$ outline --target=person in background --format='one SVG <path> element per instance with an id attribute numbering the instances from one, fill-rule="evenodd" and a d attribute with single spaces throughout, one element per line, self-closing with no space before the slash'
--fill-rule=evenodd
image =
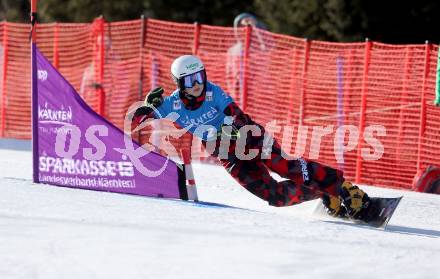
<path id="1" fill-rule="evenodd" d="M 251 26 L 253 36 L 256 36 L 258 43 L 250 45 L 250 50 L 254 53 L 262 53 L 262 55 L 258 55 L 260 60 L 259 64 L 267 64 L 267 55 L 264 53 L 267 51 L 268 47 L 264 41 L 264 37 L 261 33 L 261 31 L 266 29 L 265 25 L 257 20 L 255 16 L 249 13 L 242 13 L 235 17 L 233 25 L 234 29 L 234 35 L 236 43 L 228 49 L 227 55 L 226 76 L 226 89 L 229 94 L 238 98 L 242 105 L 243 93 L 243 83 L 244 61 L 245 35 L 243 31 L 245 26 Z"/>

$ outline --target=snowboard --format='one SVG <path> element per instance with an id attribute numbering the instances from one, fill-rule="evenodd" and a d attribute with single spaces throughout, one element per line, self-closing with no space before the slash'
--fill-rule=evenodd
<path id="1" fill-rule="evenodd" d="M 400 202 L 403 197 L 392 198 L 370 197 L 371 201 L 371 205 L 368 207 L 367 211 L 363 220 L 357 220 L 348 218 L 348 216 L 338 217 L 332 217 L 339 219 L 347 220 L 353 223 L 370 226 L 377 228 L 385 229 L 389 221 L 393 215 L 396 209 Z M 333 216 L 328 215 L 324 206 L 320 201 L 315 211 L 319 214 L 325 214 L 330 217 Z"/>

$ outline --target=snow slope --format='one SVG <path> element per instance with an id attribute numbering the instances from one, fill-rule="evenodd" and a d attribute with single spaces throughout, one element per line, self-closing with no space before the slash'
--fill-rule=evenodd
<path id="1" fill-rule="evenodd" d="M 405 195 L 386 231 L 357 226 L 312 214 L 316 201 L 287 208 L 272 208 L 241 188 L 219 166 L 195 165 L 195 173 L 200 199 L 209 203 L 196 204 L 188 202 L 73 189 L 31 183 L 31 152 L 0 149 L 0 278 L 106 278 L 346 278 L 440 278 L 440 215 L 440 196 L 370 187 L 363 187 L 372 195 L 394 196 Z"/>

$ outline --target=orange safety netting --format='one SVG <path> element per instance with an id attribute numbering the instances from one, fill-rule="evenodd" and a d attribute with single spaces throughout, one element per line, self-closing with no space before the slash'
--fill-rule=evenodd
<path id="1" fill-rule="evenodd" d="M 440 133 L 438 127 L 440 110 L 433 105 L 435 87 L 438 46 L 430 44 L 422 45 L 391 45 L 374 42 L 356 43 L 333 43 L 307 40 L 246 27 L 238 29 L 194 24 L 183 24 L 150 19 L 108 23 L 100 18 L 89 24 L 69 24 L 63 23 L 39 24 L 37 28 L 37 45 L 54 65 L 75 88 L 91 107 L 122 129 L 127 108 L 133 103 L 144 98 L 145 92 L 156 86 L 163 86 L 169 95 L 175 88 L 169 70 L 173 59 L 182 54 L 196 54 L 204 61 L 209 79 L 220 86 L 231 95 L 240 106 L 258 122 L 272 131 L 288 153 L 297 154 L 336 167 L 343 168 L 348 179 L 361 183 L 392 187 L 409 188 L 416 171 L 430 165 L 440 165 Z M 29 24 L 0 22 L 0 137 L 30 139 L 31 132 Z M 163 121 L 142 131 L 141 141 L 145 142 L 152 137 L 155 144 L 161 145 L 166 135 L 163 131 L 173 126 Z M 170 140 L 179 149 L 190 147 L 191 137 Z M 341 142 L 348 147 L 341 158 Z M 382 152 L 379 160 L 370 160 L 376 155 Z M 384 149 L 376 148 L 378 139 Z"/>

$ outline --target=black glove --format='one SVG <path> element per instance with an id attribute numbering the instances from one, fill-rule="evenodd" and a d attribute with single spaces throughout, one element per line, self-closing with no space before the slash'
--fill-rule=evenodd
<path id="1" fill-rule="evenodd" d="M 164 92 L 163 88 L 161 87 L 156 87 L 148 93 L 146 97 L 144 102 L 144 106 L 139 107 L 134 113 L 134 117 L 140 117 L 138 116 L 148 115 L 153 111 L 151 107 L 152 105 L 154 108 L 158 108 L 161 105 L 163 101 L 163 97 L 162 96 Z"/>
<path id="2" fill-rule="evenodd" d="M 162 96 L 164 92 L 164 89 L 161 87 L 156 87 L 148 93 L 144 102 L 145 102 L 145 105 L 151 105 L 156 108 L 157 108 L 161 105 L 163 101 L 163 97 Z"/>

